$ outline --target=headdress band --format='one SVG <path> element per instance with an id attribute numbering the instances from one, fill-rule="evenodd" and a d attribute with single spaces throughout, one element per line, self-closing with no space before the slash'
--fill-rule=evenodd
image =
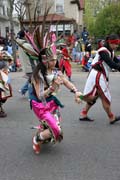
<path id="1" fill-rule="evenodd" d="M 120 40 L 118 39 L 114 39 L 116 40 L 107 40 L 108 43 L 112 44 L 116 44 L 116 45 L 120 44 Z"/>

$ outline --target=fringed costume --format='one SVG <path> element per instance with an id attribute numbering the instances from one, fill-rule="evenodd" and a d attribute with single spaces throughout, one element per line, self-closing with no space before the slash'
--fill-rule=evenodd
<path id="1" fill-rule="evenodd" d="M 49 128 L 51 133 L 51 138 L 53 142 L 60 141 L 62 138 L 62 132 L 59 120 L 60 119 L 56 119 L 55 115 L 56 111 L 59 111 L 59 108 L 63 106 L 57 98 L 57 97 L 52 94 L 51 84 L 54 79 L 55 78 L 56 78 L 59 73 L 56 69 L 53 73 L 49 75 L 45 74 L 46 78 L 46 82 L 48 82 L 48 84 L 46 84 L 43 76 L 41 72 L 39 70 L 39 82 L 37 86 L 37 90 L 40 92 L 36 95 L 36 85 L 34 77 L 31 78 L 31 88 L 29 91 L 30 97 L 31 107 L 35 114 L 38 118 L 40 122 L 46 126 L 46 128 Z M 49 32 L 44 35 L 44 30 L 43 28 L 40 32 L 40 27 L 36 27 L 36 28 L 33 33 L 34 34 L 25 33 L 25 36 L 26 40 L 17 39 L 16 42 L 33 61 L 36 60 L 38 61 L 38 66 L 39 66 L 40 61 L 46 65 L 48 61 L 50 61 L 54 59 L 56 59 L 56 48 L 55 44 L 56 38 L 55 34 L 51 32 Z M 47 88 L 48 92 L 47 96 L 44 95 L 44 90 L 45 92 Z"/>
<path id="2" fill-rule="evenodd" d="M 3 109 L 2 105 L 5 103 L 8 98 L 12 97 L 12 88 L 10 83 L 10 79 L 8 73 L 8 68 L 5 62 L 1 60 L 0 63 L 0 117 L 6 117 L 7 115 Z"/>

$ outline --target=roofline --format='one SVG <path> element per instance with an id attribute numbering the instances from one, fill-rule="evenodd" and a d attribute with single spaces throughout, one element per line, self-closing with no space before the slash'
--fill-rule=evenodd
<path id="1" fill-rule="evenodd" d="M 54 17 L 56 15 L 60 17 L 58 20 L 54 20 L 54 18 L 52 19 L 53 18 L 49 19 L 46 19 L 46 23 L 48 24 L 52 22 L 52 24 L 55 24 L 59 22 L 59 24 L 68 23 L 66 24 L 71 24 L 71 22 L 74 23 L 76 23 L 76 20 L 72 18 L 67 18 L 61 15 L 54 13 L 55 14 L 50 14 L 49 13 L 48 18 L 50 15 Z M 32 18 L 31 23 L 35 24 L 37 23 L 42 24 L 43 23 L 43 19 L 33 20 Z M 25 24 L 26 24 L 30 23 L 30 20 L 28 19 L 24 19 L 26 20 L 20 21 Z M 41 18 L 39 17 L 43 18 L 45 16 L 40 16 L 37 18 Z M 63 17 L 67 19 L 62 19 Z"/>

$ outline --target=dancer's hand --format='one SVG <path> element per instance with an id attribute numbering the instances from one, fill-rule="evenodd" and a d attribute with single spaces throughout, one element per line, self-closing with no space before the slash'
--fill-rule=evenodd
<path id="1" fill-rule="evenodd" d="M 54 89 L 51 91 L 56 92 L 59 88 L 59 86 L 64 82 L 62 80 L 58 75 L 57 78 L 54 79 L 51 84 L 51 89 Z"/>
<path id="2" fill-rule="evenodd" d="M 83 94 L 82 93 L 77 91 L 75 94 L 75 102 L 79 104 L 83 101 L 82 100 L 81 98 Z"/>
<path id="3" fill-rule="evenodd" d="M 63 84 L 63 80 L 60 76 L 56 76 L 58 77 L 54 79 L 53 84 L 59 85 Z"/>

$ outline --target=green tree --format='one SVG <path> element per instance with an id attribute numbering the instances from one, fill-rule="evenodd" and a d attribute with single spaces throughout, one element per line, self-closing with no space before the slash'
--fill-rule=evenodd
<path id="1" fill-rule="evenodd" d="M 105 36 L 105 35 L 113 33 L 120 34 L 120 3 L 111 3 L 110 5 L 106 7 L 97 15 L 94 28 L 94 34 L 97 36 Z"/>
<path id="2" fill-rule="evenodd" d="M 88 1 L 85 1 L 85 8 L 84 21 L 84 25 L 88 27 L 87 28 L 91 35 L 94 35 L 94 31 L 96 30 L 94 30 L 96 17 L 97 15 L 101 10 L 103 8 L 106 6 L 108 0 L 104 1 L 106 0 L 94 0 L 94 2 L 90 0 L 86 0 Z"/>
<path id="3" fill-rule="evenodd" d="M 96 35 L 96 32 L 98 29 L 97 25 L 99 25 L 95 22 L 97 21 L 99 22 L 98 16 L 102 16 L 100 15 L 104 8 L 109 8 L 111 6 L 116 6 L 120 4 L 118 1 L 120 0 L 93 0 L 95 1 L 91 0 L 86 0 L 85 3 L 85 8 L 84 21 L 84 25 L 88 27 L 87 28 L 91 35 L 94 35 L 94 32 Z M 103 20 L 105 17 L 105 12 L 103 15 Z M 113 7 L 113 14 L 115 10 Z"/>

